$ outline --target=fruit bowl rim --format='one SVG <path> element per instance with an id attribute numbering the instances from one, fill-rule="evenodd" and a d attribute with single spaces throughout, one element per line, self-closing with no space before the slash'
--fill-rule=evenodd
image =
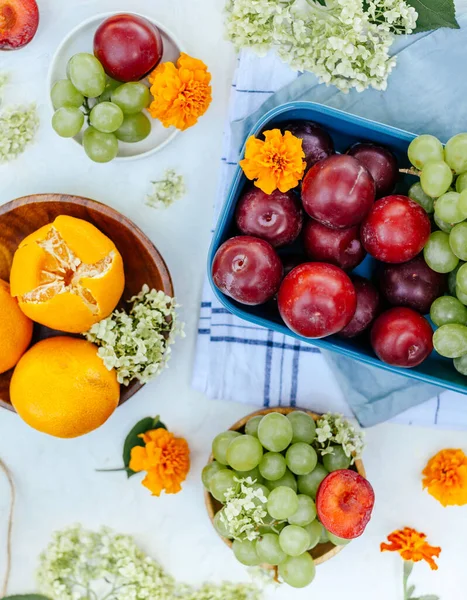
<path id="1" fill-rule="evenodd" d="M 274 408 L 263 408 L 247 415 L 232 425 L 228 430 L 237 431 L 243 428 L 250 419 L 256 416 L 264 416 L 271 413 L 278 413 L 286 415 L 296 411 L 304 412 L 312 417 L 316 421 L 323 415 L 301 407 L 276 407 Z M 313 558 L 315 565 L 320 565 L 334 557 L 344 549 L 346 545 L 339 546 L 333 545 L 333 547 L 325 552 L 317 558 Z M 208 490 L 204 489 L 204 496 L 206 509 L 211 523 L 214 527 L 214 518 L 217 513 L 215 509 L 215 500 Z M 366 472 L 362 459 L 356 459 L 354 465 L 357 471 L 361 476 L 366 478 Z M 232 548 L 232 541 L 220 535 L 215 528 L 217 534 L 226 545 Z M 275 571 L 277 580 L 277 567 L 273 567 L 269 565 L 264 565 L 267 569 Z M 210 464 L 215 459 L 211 453 L 206 465 Z"/>
<path id="2" fill-rule="evenodd" d="M 96 22 L 107 19 L 112 16 L 123 14 L 128 14 L 144 18 L 149 21 L 164 33 L 177 47 L 182 52 L 186 51 L 184 46 L 173 32 L 157 20 L 147 15 L 134 11 L 110 11 L 97 14 L 90 17 L 82 21 L 66 34 L 59 44 L 52 57 L 47 74 L 46 83 L 46 89 L 47 103 L 52 115 L 55 111 L 51 98 L 51 91 L 55 81 L 54 74 L 56 70 L 58 61 L 61 56 L 66 45 L 80 30 Z M 143 153 L 129 156 L 117 156 L 112 162 L 128 161 L 133 161 L 149 157 L 159 152 L 173 141 L 182 131 L 175 128 L 171 134 L 165 141 L 151 149 Z M 77 145 L 82 147 L 81 143 L 73 137 L 70 139 Z M 151 121 L 151 129 L 153 124 Z"/>

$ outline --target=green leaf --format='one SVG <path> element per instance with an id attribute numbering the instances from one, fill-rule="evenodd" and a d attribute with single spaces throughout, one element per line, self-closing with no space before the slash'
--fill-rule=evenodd
<path id="1" fill-rule="evenodd" d="M 414 594 L 415 589 L 415 585 L 412 585 L 407 588 L 406 594 L 409 599 L 410 600 L 412 597 L 413 592 Z"/>
<path id="2" fill-rule="evenodd" d="M 460 28 L 456 18 L 454 0 L 407 0 L 407 3 L 417 11 L 418 15 L 417 25 L 414 33 L 430 31 L 444 27 L 456 29 Z"/>
<path id="3" fill-rule="evenodd" d="M 50 600 L 49 598 L 43 595 L 37 594 L 23 594 L 21 595 L 16 595 L 6 596 L 0 599 L 1 600 Z"/>
<path id="4" fill-rule="evenodd" d="M 440 600 L 439 596 L 430 594 L 428 595 L 423 595 L 421 596 L 417 599 L 412 599 L 415 600 Z"/>
<path id="5" fill-rule="evenodd" d="M 129 468 L 129 465 L 131 457 L 131 452 L 132 448 L 139 446 L 143 447 L 145 445 L 143 440 L 138 436 L 148 431 L 162 428 L 166 429 L 166 427 L 160 420 L 158 415 L 156 418 L 148 417 L 144 418 L 135 425 L 126 438 L 123 450 L 123 460 L 128 477 L 129 478 L 137 473 Z"/>

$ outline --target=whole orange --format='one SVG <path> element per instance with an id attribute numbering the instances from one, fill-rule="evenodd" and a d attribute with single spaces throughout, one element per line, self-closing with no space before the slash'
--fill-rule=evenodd
<path id="1" fill-rule="evenodd" d="M 29 345 L 31 341 L 33 330 L 33 323 L 19 308 L 17 300 L 11 296 L 9 284 L 0 279 L 0 373 L 3 373 L 14 367 Z"/>
<path id="2" fill-rule="evenodd" d="M 71 438 L 86 434 L 102 425 L 112 414 L 118 405 L 120 393 L 116 372 L 107 370 L 97 352 L 97 346 L 84 340 L 68 337 L 54 337 L 39 342 L 23 355 L 16 367 L 11 380 L 10 389 L 11 402 L 19 415 L 30 426 L 40 431 L 56 437 Z"/>
<path id="3" fill-rule="evenodd" d="M 69 216 L 62 215 L 56 218 L 54 222 L 37 230 L 22 241 L 14 255 L 10 276 L 11 294 L 17 298 L 21 310 L 34 321 L 57 330 L 74 333 L 83 333 L 97 322 L 109 316 L 116 306 L 123 292 L 125 281 L 122 257 L 112 241 L 89 222 Z"/>

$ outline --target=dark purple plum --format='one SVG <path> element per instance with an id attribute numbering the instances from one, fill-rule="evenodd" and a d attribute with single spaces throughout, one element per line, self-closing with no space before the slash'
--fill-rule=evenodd
<path id="1" fill-rule="evenodd" d="M 374 285 L 367 279 L 354 275 L 351 277 L 357 296 L 357 307 L 354 316 L 348 325 L 340 331 L 339 335 L 345 338 L 352 338 L 364 332 L 369 327 L 376 317 L 378 313 L 380 305 L 380 297 L 378 292 Z"/>
<path id="2" fill-rule="evenodd" d="M 357 225 L 368 215 L 375 201 L 375 183 L 369 171 L 354 158 L 347 155 L 334 155 L 314 165 L 308 172 L 303 180 L 301 196 L 304 208 L 308 215 L 324 225 L 337 229 L 345 229 Z"/>
<path id="3" fill-rule="evenodd" d="M 362 165 L 366 167 L 374 179 L 376 187 L 376 197 L 380 198 L 390 194 L 394 191 L 399 175 L 397 160 L 394 154 L 387 148 L 370 143 L 357 143 L 350 148 L 346 153 L 357 159 Z"/>
<path id="4" fill-rule="evenodd" d="M 215 285 L 226 295 L 241 303 L 249 305 L 258 305 L 266 302 L 274 296 L 278 290 L 283 276 L 283 265 L 278 255 L 272 246 L 266 241 L 249 236 L 238 236 L 228 240 L 220 246 L 214 258 L 212 269 L 212 274 Z"/>
<path id="5" fill-rule="evenodd" d="M 434 300 L 445 293 L 447 286 L 447 276 L 433 271 L 426 263 L 422 255 L 420 255 L 410 261 L 402 264 L 387 264 L 382 267 L 379 278 L 379 286 L 383 295 L 391 305 L 408 307 L 427 315 Z"/>
<path id="6" fill-rule="evenodd" d="M 357 226 L 347 229 L 332 229 L 314 220 L 308 220 L 305 225 L 303 237 L 305 249 L 308 256 L 311 260 L 325 262 L 333 264 L 345 270 L 351 270 L 361 263 L 366 254 L 362 244 L 359 238 L 359 227 Z"/>
<path id="7" fill-rule="evenodd" d="M 334 154 L 335 153 L 334 146 L 332 139 L 327 131 L 319 125 L 310 121 L 296 121 L 280 127 L 284 131 L 290 131 L 296 137 L 303 140 L 302 145 L 308 170 L 316 163 Z"/>
<path id="8" fill-rule="evenodd" d="M 253 186 L 246 191 L 239 201 L 236 210 L 236 224 L 242 234 L 258 237 L 267 241 L 274 247 L 280 247 L 291 243 L 297 238 L 301 231 L 303 223 L 303 211 L 295 194 L 291 191 L 283 193 L 278 190 L 269 195 Z"/>

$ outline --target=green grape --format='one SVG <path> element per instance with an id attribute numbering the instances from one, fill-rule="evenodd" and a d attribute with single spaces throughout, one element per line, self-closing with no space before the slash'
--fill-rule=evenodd
<path id="1" fill-rule="evenodd" d="M 95 98 L 101 95 L 104 91 L 106 84 L 106 76 L 102 65 L 94 55 L 87 53 L 80 53 L 73 56 L 69 61 L 67 67 L 67 75 L 77 90 L 85 96 L 89 98 Z"/>
<path id="2" fill-rule="evenodd" d="M 458 358 L 467 353 L 467 327 L 459 324 L 447 324 L 438 328 L 433 335 L 433 343 L 436 350 L 440 355 L 449 358 Z"/>
<path id="3" fill-rule="evenodd" d="M 445 145 L 445 160 L 449 167 L 458 174 L 467 171 L 467 133 L 461 133 L 452 137 Z"/>
<path id="4" fill-rule="evenodd" d="M 456 298 L 449 296 L 443 296 L 436 299 L 432 304 L 430 310 L 430 317 L 434 324 L 439 327 L 450 323 L 457 324 L 467 325 L 467 308 Z"/>
<path id="5" fill-rule="evenodd" d="M 295 588 L 303 588 L 309 585 L 313 580 L 315 576 L 315 567 L 314 562 L 309 553 L 305 552 L 297 557 L 288 557 L 284 562 L 279 565 L 279 574 L 285 583 Z"/>
<path id="6" fill-rule="evenodd" d="M 105 88 L 102 94 L 98 98 L 98 102 L 107 102 L 111 101 L 111 95 L 116 88 L 122 85 L 122 83 L 115 80 L 107 76 Z"/>
<path id="7" fill-rule="evenodd" d="M 251 418 L 246 424 L 245 429 L 245 433 L 252 436 L 257 437 L 258 437 L 258 428 L 259 424 L 263 417 L 261 415 L 257 415 L 257 416 Z"/>
<path id="8" fill-rule="evenodd" d="M 309 444 L 313 442 L 316 436 L 316 425 L 314 419 L 306 413 L 301 411 L 293 411 L 287 415 L 288 420 L 291 422 L 293 431 L 292 443 L 303 442 Z"/>
<path id="9" fill-rule="evenodd" d="M 279 523 L 268 514 L 263 518 L 264 525 L 259 527 L 258 531 L 260 535 L 264 535 L 268 533 L 274 533 L 279 534 L 286 525 L 286 522 L 281 522 Z"/>
<path id="10" fill-rule="evenodd" d="M 319 543 L 322 544 L 327 543 L 329 540 L 329 533 L 321 523 L 321 530 L 320 539 Z"/>
<path id="11" fill-rule="evenodd" d="M 264 416 L 258 428 L 258 435 L 260 443 L 268 450 L 274 452 L 281 452 L 289 446 L 293 437 L 293 431 L 291 422 L 282 414 L 273 412 Z"/>
<path id="12" fill-rule="evenodd" d="M 459 301 L 464 305 L 467 306 L 467 294 L 466 294 L 461 290 L 458 287 L 456 291 L 456 296 Z"/>
<path id="13" fill-rule="evenodd" d="M 214 526 L 219 535 L 220 535 L 225 538 L 230 539 L 232 537 L 227 527 L 221 517 L 224 513 L 223 509 L 217 513 L 216 514 L 213 521 Z"/>
<path id="14" fill-rule="evenodd" d="M 227 449 L 233 439 L 238 438 L 241 434 L 238 432 L 229 430 L 221 433 L 216 436 L 213 441 L 212 446 L 212 453 L 217 462 L 223 465 L 228 465 L 227 454 Z"/>
<path id="15" fill-rule="evenodd" d="M 467 294 L 467 264 L 465 264 L 461 266 L 457 272 L 456 281 L 457 290 L 459 290 L 465 294 Z"/>
<path id="16" fill-rule="evenodd" d="M 287 468 L 284 476 L 279 479 L 275 481 L 266 480 L 265 485 L 271 490 L 275 489 L 278 487 L 288 487 L 297 493 L 297 481 L 294 475 Z"/>
<path id="17" fill-rule="evenodd" d="M 449 241 L 451 249 L 457 257 L 465 261 L 467 260 L 467 222 L 458 223 L 458 224 L 454 226 L 449 235 Z"/>
<path id="18" fill-rule="evenodd" d="M 256 467 L 255 468 L 247 471 L 235 471 L 236 476 L 240 479 L 243 479 L 250 478 L 254 481 L 259 484 L 262 484 L 264 480 L 260 473 L 259 469 L 260 468 Z"/>
<path id="19" fill-rule="evenodd" d="M 304 494 L 300 494 L 298 497 L 298 509 L 287 521 L 292 525 L 305 526 L 311 523 L 315 519 L 317 514 L 315 502 L 308 496 Z"/>
<path id="20" fill-rule="evenodd" d="M 457 179 L 456 182 L 456 190 L 458 193 L 462 193 L 466 188 L 467 190 L 467 172 L 463 172 L 465 173 L 460 174 Z"/>
<path id="21" fill-rule="evenodd" d="M 288 556 L 298 556 L 307 551 L 311 541 L 308 532 L 303 528 L 296 525 L 287 525 L 281 532 L 279 536 L 279 542 L 282 549 Z"/>
<path id="22" fill-rule="evenodd" d="M 256 543 L 256 551 L 261 562 L 267 564 L 275 566 L 283 562 L 287 557 L 286 553 L 282 549 L 279 542 L 279 535 L 272 533 L 265 533 Z"/>
<path id="23" fill-rule="evenodd" d="M 434 206 L 435 213 L 441 220 L 450 224 L 454 224 L 463 221 L 465 217 L 460 208 L 459 203 L 460 194 L 456 192 L 447 192 L 436 200 Z"/>
<path id="24" fill-rule="evenodd" d="M 410 144 L 408 150 L 408 157 L 413 166 L 421 170 L 427 162 L 434 161 L 444 161 L 444 151 L 443 146 L 437 138 L 431 135 L 421 135 L 413 140 Z"/>
<path id="25" fill-rule="evenodd" d="M 202 476 L 202 481 L 205 488 L 209 490 L 211 480 L 213 475 L 224 468 L 221 464 L 216 461 L 212 461 L 212 462 L 208 464 L 203 468 L 201 478 Z"/>
<path id="26" fill-rule="evenodd" d="M 449 292 L 452 296 L 456 296 L 457 284 L 456 280 L 457 276 L 457 273 L 460 268 L 464 263 L 465 262 L 459 261 L 458 266 L 452 271 L 448 274 L 448 284 Z"/>
<path id="27" fill-rule="evenodd" d="M 293 444 L 288 448 L 286 455 L 286 463 L 291 472 L 297 475 L 305 475 L 311 472 L 316 467 L 318 460 L 317 454 L 313 447 L 308 444 L 301 442 Z"/>
<path id="28" fill-rule="evenodd" d="M 63 79 L 56 82 L 53 86 L 51 92 L 51 99 L 55 110 L 66 106 L 80 108 L 84 102 L 84 97 L 74 86 L 71 81 L 67 79 Z"/>
<path id="29" fill-rule="evenodd" d="M 328 537 L 330 542 L 337 546 L 343 546 L 348 544 L 353 540 L 341 538 L 329 532 L 328 533 Z"/>
<path id="30" fill-rule="evenodd" d="M 324 478 L 329 474 L 325 467 L 322 464 L 318 463 L 313 471 L 309 474 L 298 477 L 298 489 L 300 493 L 308 495 L 314 499 L 316 499 L 317 492 L 320 485 Z"/>
<path id="31" fill-rule="evenodd" d="M 449 236 L 447 233 L 440 231 L 436 231 L 431 234 L 427 243 L 423 251 L 425 261 L 431 269 L 439 273 L 448 273 L 454 270 L 458 264 L 459 260 L 457 256 L 453 252 L 449 243 Z"/>
<path id="32" fill-rule="evenodd" d="M 121 110 L 118 106 L 110 102 L 102 102 L 93 107 L 90 114 L 90 121 L 91 125 L 101 132 L 108 133 L 113 133 L 122 125 L 124 118 L 123 112 Z"/>
<path id="33" fill-rule="evenodd" d="M 465 220 L 466 217 L 467 219 L 467 190 L 463 190 L 459 195 L 459 199 L 458 204 L 459 210 L 463 215 Z"/>
<path id="34" fill-rule="evenodd" d="M 423 190 L 421 186 L 420 182 L 415 182 L 410 188 L 408 192 L 408 197 L 419 204 L 425 211 L 429 214 L 433 213 L 434 209 L 434 199 L 427 195 Z"/>
<path id="35" fill-rule="evenodd" d="M 65 106 L 66 107 L 59 108 L 54 114 L 52 120 L 52 126 L 56 133 L 62 137 L 69 138 L 76 136 L 81 130 L 84 123 L 84 114 L 77 108 Z"/>
<path id="36" fill-rule="evenodd" d="M 297 495 L 290 487 L 280 486 L 271 491 L 268 498 L 267 510 L 271 517 L 278 520 L 283 520 L 287 519 L 297 511 L 299 504 Z"/>
<path id="37" fill-rule="evenodd" d="M 150 103 L 150 95 L 149 90 L 143 83 L 137 82 L 129 82 L 119 86 L 112 92 L 111 97 L 112 102 L 118 105 L 125 114 L 126 115 L 137 114 L 147 107 Z"/>
<path id="38" fill-rule="evenodd" d="M 423 168 L 420 175 L 420 182 L 423 190 L 429 197 L 438 198 L 444 194 L 449 190 L 453 179 L 453 175 L 451 170 L 447 164 L 441 160 L 441 161 L 428 162 Z M 435 213 L 436 211 L 436 202 L 435 204 Z"/>
<path id="39" fill-rule="evenodd" d="M 211 494 L 214 498 L 220 502 L 224 502 L 226 492 L 231 488 L 235 488 L 237 484 L 235 474 L 234 472 L 228 469 L 223 469 L 214 474 L 213 474 L 210 480 L 209 490 Z"/>
<path id="40" fill-rule="evenodd" d="M 311 540 L 310 545 L 307 550 L 311 550 L 319 544 L 323 528 L 320 522 L 316 518 L 308 525 L 304 526 L 304 530 L 305 528 L 309 534 Z"/>
<path id="41" fill-rule="evenodd" d="M 243 540 L 245 541 L 234 540 L 232 547 L 235 556 L 240 563 L 246 566 L 257 566 L 261 562 L 256 550 L 256 541 Z"/>
<path id="42" fill-rule="evenodd" d="M 263 456 L 263 449 L 258 439 L 252 436 L 246 435 L 242 435 L 232 440 L 227 449 L 227 460 L 229 465 L 236 471 L 248 471 L 258 466 Z"/>
<path id="43" fill-rule="evenodd" d="M 119 140 L 128 143 L 136 143 L 145 139 L 151 133 L 151 124 L 147 116 L 141 112 L 133 115 L 126 115 L 122 124 L 115 134 Z"/>
<path id="44" fill-rule="evenodd" d="M 98 131 L 94 127 L 90 127 L 85 130 L 83 138 L 83 146 L 88 157 L 95 162 L 100 163 L 105 163 L 114 159 L 118 153 L 118 141 L 115 135 Z"/>
<path id="45" fill-rule="evenodd" d="M 440 230 L 446 233 L 450 233 L 453 227 L 453 225 L 449 223 L 445 222 L 441 219 L 435 213 L 433 216 L 434 221 L 437 226 L 438 226 Z"/>
<path id="46" fill-rule="evenodd" d="M 323 456 L 323 464 L 326 470 L 330 472 L 342 469 L 348 469 L 351 463 L 351 458 L 346 455 L 341 445 L 332 446 L 332 453 Z"/>
<path id="47" fill-rule="evenodd" d="M 467 376 L 467 353 L 462 356 L 454 359 L 453 363 L 456 370 L 461 374 L 465 376 Z"/>
<path id="48" fill-rule="evenodd" d="M 280 479 L 285 475 L 287 467 L 285 458 L 280 453 L 268 452 L 264 454 L 259 465 L 259 470 L 262 476 L 267 480 L 272 481 L 276 481 Z"/>

